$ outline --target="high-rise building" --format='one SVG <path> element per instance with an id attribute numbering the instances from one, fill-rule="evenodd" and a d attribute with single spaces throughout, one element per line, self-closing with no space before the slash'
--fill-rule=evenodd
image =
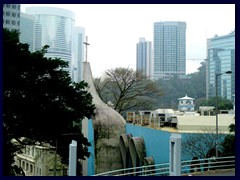
<path id="1" fill-rule="evenodd" d="M 84 60 L 84 46 L 85 30 L 84 28 L 79 26 L 80 27 L 75 27 L 74 31 L 73 50 L 73 54 L 72 67 L 73 71 L 72 74 L 73 80 L 74 82 L 78 82 L 82 81 L 82 64 Z"/>
<path id="2" fill-rule="evenodd" d="M 35 18 L 31 15 L 29 15 L 25 13 L 21 13 L 20 16 L 20 41 L 21 43 L 25 43 L 29 44 L 29 49 L 32 53 L 34 49 L 34 41 L 35 43 L 34 38 L 35 40 L 34 33 L 34 22 Z"/>
<path id="3" fill-rule="evenodd" d="M 217 96 L 216 95 L 216 84 L 218 84 L 218 96 L 224 98 L 226 98 L 232 101 L 234 100 L 235 90 L 235 31 L 234 31 L 227 35 L 219 36 L 215 35 L 215 37 L 207 39 L 207 53 L 206 76 L 206 98 L 213 97 Z M 216 83 L 216 75 L 223 73 L 223 74 L 218 76 L 217 81 L 218 79 L 218 83 Z M 232 73 L 230 74 L 226 74 L 224 73 L 228 71 L 232 71 Z"/>
<path id="4" fill-rule="evenodd" d="M 152 75 L 153 70 L 153 66 L 152 51 L 152 42 L 148 41 L 145 41 L 145 38 L 139 38 L 139 44 L 138 42 L 136 46 L 137 50 L 137 58 L 136 67 L 137 71 L 141 71 L 144 74 L 151 79 L 153 74 Z"/>
<path id="5" fill-rule="evenodd" d="M 10 30 L 20 30 L 20 4 L 3 4 L 3 28 L 6 28 Z"/>
<path id="6" fill-rule="evenodd" d="M 71 63 L 72 59 L 73 43 L 73 34 L 75 19 L 75 14 L 71 11 L 64 9 L 60 8 L 46 7 L 34 7 L 30 7 L 26 8 L 26 13 L 35 16 L 35 36 L 34 50 L 40 50 L 43 46 L 48 45 L 50 46 L 45 56 L 49 58 L 49 57 L 54 58 L 60 58 L 68 63 L 69 67 L 65 69 L 70 72 L 69 73 L 71 76 L 71 70 L 72 66 Z"/>
<path id="7" fill-rule="evenodd" d="M 168 21 L 164 22 L 155 22 L 154 25 L 154 79 L 158 79 L 160 78 L 167 79 L 175 75 L 181 76 L 185 76 L 186 74 L 186 22 Z"/>

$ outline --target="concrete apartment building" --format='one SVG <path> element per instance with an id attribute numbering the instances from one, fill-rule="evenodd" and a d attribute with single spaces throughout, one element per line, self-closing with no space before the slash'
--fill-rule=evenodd
<path id="1" fill-rule="evenodd" d="M 20 30 L 20 4 L 3 4 L 3 28 L 6 28 L 10 30 Z"/>
<path id="2" fill-rule="evenodd" d="M 136 56 L 137 56 L 136 66 L 136 70 L 141 72 L 151 79 L 152 79 L 153 75 L 153 65 L 152 46 L 152 42 L 150 41 L 146 41 L 145 38 L 139 38 L 139 41 L 136 46 L 137 52 Z"/>
<path id="3" fill-rule="evenodd" d="M 155 22 L 154 25 L 154 79 L 158 79 L 160 78 L 164 79 L 168 79 L 174 76 L 175 75 L 179 75 L 177 76 L 181 77 L 186 75 L 186 22 L 171 21 L 168 21 L 164 22 Z"/>

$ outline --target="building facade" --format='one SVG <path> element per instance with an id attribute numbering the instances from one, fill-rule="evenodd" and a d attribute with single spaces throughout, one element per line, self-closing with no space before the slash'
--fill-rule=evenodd
<path id="1" fill-rule="evenodd" d="M 158 79 L 160 78 L 164 79 L 168 79 L 174 76 L 175 75 L 181 76 L 185 76 L 186 74 L 186 22 L 168 21 L 164 22 L 155 22 L 154 25 L 154 79 Z"/>
<path id="2" fill-rule="evenodd" d="M 55 176 L 53 175 L 60 176 L 66 176 L 67 174 L 67 170 L 68 166 L 61 163 L 61 159 L 59 155 L 55 154 L 57 150 L 53 147 L 47 147 L 35 145 L 36 146 L 30 145 L 26 145 L 26 146 L 22 151 L 22 153 L 17 153 L 15 157 L 15 164 L 20 167 L 21 167 L 24 172 L 25 176 Z"/>
<path id="3" fill-rule="evenodd" d="M 207 40 L 207 50 L 206 79 L 207 83 L 206 84 L 206 98 L 208 99 L 211 97 L 215 97 L 216 95 L 216 85 L 217 83 L 218 85 L 218 97 L 226 98 L 232 101 L 234 100 L 235 88 L 235 31 L 234 31 L 230 33 L 231 34 L 220 36 L 216 36 Z M 232 73 L 230 74 L 226 74 L 224 73 L 228 71 L 232 71 Z M 219 76 L 216 79 L 216 74 L 221 74 L 222 72 L 223 74 Z M 217 79 L 218 81 L 216 84 Z"/>
<path id="4" fill-rule="evenodd" d="M 10 30 L 20 30 L 20 4 L 3 4 L 3 28 L 6 28 Z"/>
<path id="5" fill-rule="evenodd" d="M 32 53 L 34 49 L 35 38 L 34 35 L 34 29 L 35 31 L 34 24 L 35 18 L 31 15 L 29 15 L 25 13 L 21 13 L 20 16 L 20 41 L 21 43 L 25 43 L 29 44 L 29 49 Z"/>
<path id="6" fill-rule="evenodd" d="M 85 30 L 84 28 L 79 26 L 74 28 L 73 49 L 72 70 L 73 68 L 72 77 L 73 81 L 78 83 L 79 82 L 82 80 L 82 64 L 84 60 L 84 46 Z"/>
<path id="7" fill-rule="evenodd" d="M 26 13 L 35 16 L 35 33 L 34 38 L 35 36 L 34 50 L 40 50 L 44 45 L 49 45 L 48 51 L 45 56 L 48 58 L 60 58 L 68 63 L 69 67 L 64 69 L 70 72 L 68 73 L 71 75 L 72 60 L 73 48 L 73 34 L 75 19 L 75 14 L 68 10 L 60 8 L 46 7 L 26 7 Z"/>
<path id="8" fill-rule="evenodd" d="M 136 47 L 137 51 L 137 55 L 136 70 L 141 72 L 151 79 L 152 79 L 153 73 L 153 67 L 152 50 L 152 42 L 148 41 L 145 41 L 145 38 L 139 38 L 139 43 L 137 43 Z"/>
<path id="9" fill-rule="evenodd" d="M 179 103 L 178 106 L 178 110 L 181 111 L 192 111 L 196 110 L 193 108 L 195 108 L 194 101 L 196 99 L 187 96 L 187 94 L 184 96 L 186 97 L 178 98 Z"/>

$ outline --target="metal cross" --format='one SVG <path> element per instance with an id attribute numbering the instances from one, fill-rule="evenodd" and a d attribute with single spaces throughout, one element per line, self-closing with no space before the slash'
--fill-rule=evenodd
<path id="1" fill-rule="evenodd" d="M 86 45 L 86 55 L 85 62 L 87 62 L 87 46 L 91 44 L 88 43 L 88 37 L 86 35 L 86 42 L 83 43 Z"/>

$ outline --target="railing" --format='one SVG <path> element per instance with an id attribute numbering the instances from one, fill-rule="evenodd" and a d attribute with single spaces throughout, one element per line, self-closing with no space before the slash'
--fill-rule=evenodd
<path id="1" fill-rule="evenodd" d="M 186 175 L 191 174 L 197 172 L 203 172 L 211 170 L 222 169 L 226 169 L 235 168 L 235 156 L 232 156 L 228 157 L 210 158 L 193 160 L 183 161 L 181 163 L 182 168 L 181 173 L 182 175 Z M 169 176 L 169 163 L 163 163 L 165 164 L 160 164 L 130 168 L 124 169 L 115 170 L 98 174 L 94 175 L 95 176 Z"/>
<path id="2" fill-rule="evenodd" d="M 194 160 L 182 161 L 182 174 L 189 174 L 197 172 L 203 172 L 211 170 L 224 169 L 236 168 L 235 167 L 235 156 L 231 156 L 229 157 L 209 158 L 205 159 L 198 159 Z"/>

